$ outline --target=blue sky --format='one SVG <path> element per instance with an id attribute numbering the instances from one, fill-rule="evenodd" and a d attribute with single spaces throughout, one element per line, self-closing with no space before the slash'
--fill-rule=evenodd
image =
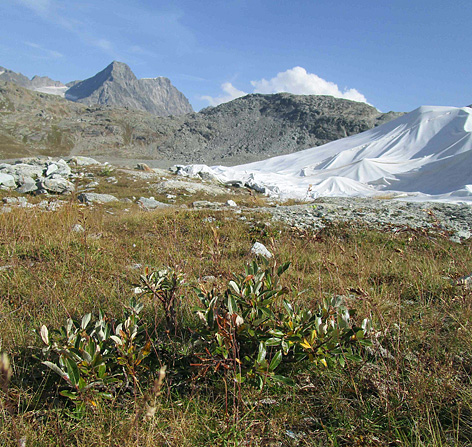
<path id="1" fill-rule="evenodd" d="M 65 82 L 90 77 L 115 60 L 126 62 L 138 78 L 165 76 L 188 97 L 195 110 L 247 93 L 287 91 L 294 93 L 324 93 L 368 102 L 381 110 L 409 111 L 421 105 L 441 105 L 462 106 L 472 104 L 472 39 L 469 34 L 472 18 L 472 0 L 464 0 L 286 0 L 177 0 L 170 2 L 146 0 L 0 0 L 0 65 L 31 77 L 37 74 Z"/>

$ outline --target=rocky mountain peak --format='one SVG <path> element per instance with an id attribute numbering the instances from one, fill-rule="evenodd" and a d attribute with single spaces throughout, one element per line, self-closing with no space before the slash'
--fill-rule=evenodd
<path id="1" fill-rule="evenodd" d="M 107 66 L 104 70 L 96 75 L 97 77 L 101 74 L 108 76 L 109 81 L 134 81 L 138 80 L 128 65 L 122 62 L 117 61 L 113 61 L 112 63 Z"/>
<path id="2" fill-rule="evenodd" d="M 19 85 L 26 88 L 30 88 L 31 84 L 31 82 L 29 78 L 20 73 L 16 73 L 4 67 L 0 66 L 0 80 L 8 82 L 11 82 L 17 85 Z"/>
<path id="3" fill-rule="evenodd" d="M 127 107 L 148 112 L 158 116 L 179 115 L 193 112 L 191 105 L 182 93 L 175 88 L 167 78 L 140 79 L 138 80 L 128 65 L 122 62 L 114 61 L 103 70 L 92 77 L 76 83 L 69 88 L 65 95 L 66 99 L 90 105 L 98 104 L 119 107 Z"/>
<path id="4" fill-rule="evenodd" d="M 50 78 L 47 76 L 39 76 L 35 75 L 31 80 L 31 85 L 33 88 L 50 87 L 65 87 L 63 83 L 59 81 L 55 81 Z"/>

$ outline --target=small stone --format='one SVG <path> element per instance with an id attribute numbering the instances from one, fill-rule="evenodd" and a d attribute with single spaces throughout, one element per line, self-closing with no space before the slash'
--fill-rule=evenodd
<path id="1" fill-rule="evenodd" d="M 219 202 L 201 201 L 196 201 L 192 203 L 192 207 L 195 208 L 199 209 L 206 208 L 215 209 L 219 209 L 221 208 L 223 204 Z"/>
<path id="2" fill-rule="evenodd" d="M 147 164 L 143 163 L 139 163 L 136 165 L 136 169 L 139 170 L 147 172 L 154 172 L 152 168 L 150 168 Z"/>
<path id="3" fill-rule="evenodd" d="M 212 275 L 208 275 L 201 278 L 202 283 L 203 282 L 210 283 L 215 283 L 217 282 L 217 278 L 216 277 Z"/>
<path id="4" fill-rule="evenodd" d="M 143 267 L 144 266 L 140 263 L 135 263 L 128 267 L 133 270 L 141 270 Z"/>
<path id="5" fill-rule="evenodd" d="M 38 205 L 39 208 L 44 210 L 47 211 L 55 211 L 65 204 L 65 202 L 57 200 L 53 201 L 42 200 Z"/>
<path id="6" fill-rule="evenodd" d="M 0 271 L 5 271 L 10 270 L 14 268 L 14 266 L 15 265 L 10 264 L 6 265 L 0 266 Z"/>
<path id="7" fill-rule="evenodd" d="M 78 224 L 75 224 L 72 228 L 72 232 L 80 233 L 85 232 L 85 230 L 82 225 Z"/>
<path id="8" fill-rule="evenodd" d="M 455 284 L 461 286 L 465 287 L 467 289 L 472 289 L 472 273 L 471 275 L 467 275 L 460 278 L 455 281 Z"/>
<path id="9" fill-rule="evenodd" d="M 226 203 L 227 206 L 232 207 L 238 207 L 238 205 L 232 200 L 228 200 Z"/>
<path id="10" fill-rule="evenodd" d="M 3 203 L 12 205 L 14 204 L 18 204 L 19 202 L 19 198 L 15 197 L 5 197 L 2 199 Z"/>
<path id="11" fill-rule="evenodd" d="M 256 242 L 253 246 L 251 250 L 252 253 L 258 256 L 262 256 L 266 258 L 272 258 L 273 256 L 272 254 L 262 243 Z"/>

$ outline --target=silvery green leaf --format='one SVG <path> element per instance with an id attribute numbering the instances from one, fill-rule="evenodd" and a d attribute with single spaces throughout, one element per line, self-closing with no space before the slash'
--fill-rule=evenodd
<path id="1" fill-rule="evenodd" d="M 257 363 L 263 363 L 261 362 L 265 359 L 267 352 L 265 346 L 266 345 L 262 342 L 260 342 L 259 347 L 258 355 L 257 359 Z"/>
<path id="2" fill-rule="evenodd" d="M 40 335 L 43 342 L 47 345 L 49 345 L 48 329 L 47 328 L 45 325 L 42 325 L 40 329 Z"/>
<path id="3" fill-rule="evenodd" d="M 235 281 L 231 280 L 228 284 L 228 287 L 231 288 L 234 293 L 239 294 L 240 294 L 240 290 L 238 286 Z"/>
<path id="4" fill-rule="evenodd" d="M 123 342 L 120 337 L 119 337 L 115 335 L 111 335 L 110 337 L 116 344 L 121 346 L 123 343 Z"/>
<path id="5" fill-rule="evenodd" d="M 45 361 L 41 362 L 59 375 L 63 378 L 67 380 L 69 380 L 69 378 L 67 374 L 60 368 L 55 364 L 51 362 L 47 361 Z"/>
<path id="6" fill-rule="evenodd" d="M 73 321 L 70 317 L 67 321 L 66 332 L 67 332 L 67 336 L 69 337 L 72 330 L 73 325 Z"/>
<path id="7" fill-rule="evenodd" d="M 89 314 L 84 315 L 82 319 L 81 325 L 81 329 L 86 329 L 91 319 L 91 313 L 87 313 Z"/>

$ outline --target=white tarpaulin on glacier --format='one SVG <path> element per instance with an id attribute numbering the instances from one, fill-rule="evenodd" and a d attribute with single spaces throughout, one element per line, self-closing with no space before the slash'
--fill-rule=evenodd
<path id="1" fill-rule="evenodd" d="M 441 107 L 423 106 L 395 120 L 365 132 L 320 146 L 298 152 L 261 161 L 232 167 L 195 165 L 181 167 L 181 172 L 191 176 L 203 172 L 224 182 L 240 181 L 255 189 L 280 198 L 310 199 L 325 196 L 372 196 L 390 194 L 413 200 L 431 200 L 465 202 L 472 202 L 472 108 Z"/>

